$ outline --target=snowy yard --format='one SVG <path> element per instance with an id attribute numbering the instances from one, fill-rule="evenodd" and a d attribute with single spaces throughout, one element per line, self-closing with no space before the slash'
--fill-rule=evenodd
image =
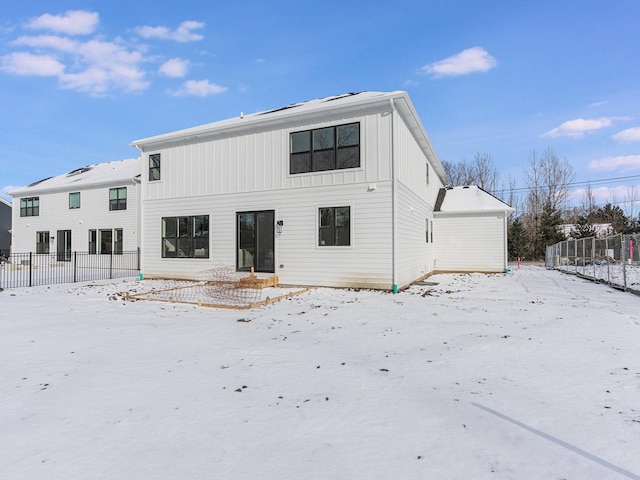
<path id="1" fill-rule="evenodd" d="M 131 279 L 0 291 L 0 478 L 7 479 L 455 479 L 640 479 L 640 297 L 541 267 L 528 266 L 505 275 L 436 275 L 427 280 L 437 285 L 417 285 L 397 295 L 382 292 L 320 289 L 255 310 L 239 311 L 143 301 L 125 302 L 121 293 L 149 291 L 150 282 Z"/>

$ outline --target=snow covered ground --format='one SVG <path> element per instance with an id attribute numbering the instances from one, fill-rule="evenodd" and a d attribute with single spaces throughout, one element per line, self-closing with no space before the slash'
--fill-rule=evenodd
<path id="1" fill-rule="evenodd" d="M 500 275 L 436 275 L 427 280 L 438 285 L 418 285 L 397 295 L 371 291 L 320 289 L 275 304 L 248 311 L 221 310 L 185 305 L 123 300 L 122 293 L 147 291 L 150 284 L 133 279 L 4 290 L 0 295 L 0 478 L 15 479 L 599 479 L 640 478 L 640 297 L 558 272 L 528 266 Z"/>

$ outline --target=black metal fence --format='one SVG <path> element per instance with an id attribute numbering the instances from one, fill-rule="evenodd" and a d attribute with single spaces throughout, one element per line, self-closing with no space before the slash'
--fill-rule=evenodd
<path id="1" fill-rule="evenodd" d="M 116 254 L 90 254 L 86 252 L 71 252 L 47 254 L 27 253 L 13 253 L 7 256 L 0 256 L 0 288 L 5 289 L 9 288 L 91 281 L 105 279 L 110 279 L 137 276 L 140 268 L 140 250 L 123 252 Z"/>

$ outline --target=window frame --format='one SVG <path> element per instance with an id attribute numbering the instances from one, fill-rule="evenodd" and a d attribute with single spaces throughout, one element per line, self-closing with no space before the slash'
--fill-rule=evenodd
<path id="1" fill-rule="evenodd" d="M 206 259 L 210 258 L 210 215 L 192 215 L 190 216 L 170 216 L 161 218 L 161 258 L 183 258 Z M 171 251 L 166 248 L 170 246 L 174 247 Z M 167 226 L 170 226 L 173 231 L 168 231 Z M 198 255 L 199 250 L 204 252 Z M 179 255 L 181 251 L 186 254 Z"/>
<path id="2" fill-rule="evenodd" d="M 88 232 L 88 253 L 93 255 L 98 253 L 97 252 L 97 229 L 89 229 Z"/>
<path id="3" fill-rule="evenodd" d="M 361 125 L 358 121 L 349 123 L 292 132 L 289 133 L 289 175 L 294 175 L 361 168 L 362 164 L 361 145 Z M 348 151 L 357 151 L 357 161 L 355 165 L 350 162 L 341 166 L 341 152 L 344 160 L 349 159 Z M 341 133 L 350 127 L 357 127 L 357 142 L 349 141 L 347 134 Z"/>
<path id="4" fill-rule="evenodd" d="M 80 209 L 81 207 L 81 192 L 70 192 L 69 195 L 69 209 Z M 77 205 L 75 205 L 76 202 L 72 202 L 72 199 L 78 198 L 77 199 Z"/>
<path id="5" fill-rule="evenodd" d="M 36 254 L 50 254 L 50 231 L 36 231 Z"/>
<path id="6" fill-rule="evenodd" d="M 155 153 L 153 154 L 149 154 L 148 159 L 148 181 L 150 182 L 161 181 L 161 153 Z M 155 177 L 157 173 L 157 178 Z"/>
<path id="7" fill-rule="evenodd" d="M 328 206 L 317 207 L 317 226 L 316 230 L 317 234 L 316 245 L 317 248 L 353 248 L 352 213 L 353 209 L 351 205 L 341 205 L 339 206 L 326 207 Z M 348 215 L 347 218 L 348 224 L 346 227 L 337 225 L 339 218 L 336 212 L 340 209 L 346 209 Z M 332 225 L 323 226 L 323 211 L 331 211 L 331 219 Z M 347 235 L 346 239 L 348 243 L 340 243 L 339 228 L 342 228 Z M 331 243 L 324 243 L 328 235 L 333 238 Z"/>
<path id="8" fill-rule="evenodd" d="M 26 197 L 20 199 L 20 216 L 23 217 L 39 216 L 39 196 L 34 197 Z"/>
<path id="9" fill-rule="evenodd" d="M 123 187 L 115 187 L 109 189 L 109 211 L 127 210 L 127 187 L 125 186 Z M 112 198 L 112 192 L 115 192 L 115 198 Z M 120 195 L 124 191 L 124 196 Z"/>

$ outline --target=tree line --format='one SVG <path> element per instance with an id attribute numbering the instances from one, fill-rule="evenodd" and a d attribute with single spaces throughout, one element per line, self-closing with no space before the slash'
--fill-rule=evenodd
<path id="1" fill-rule="evenodd" d="M 573 238 L 584 238 L 596 236 L 595 224 L 609 224 L 606 234 L 631 233 L 640 233 L 640 212 L 634 212 L 634 202 L 626 212 L 613 202 L 608 202 L 601 207 L 596 204 L 594 191 L 588 183 L 579 206 L 570 207 L 571 186 L 575 179 L 575 172 L 567 158 L 561 159 L 550 147 L 539 153 L 535 149 L 530 153 L 523 175 L 526 188 L 518 189 L 514 178 L 502 179 L 489 154 L 477 152 L 471 161 L 452 162 L 442 161 L 444 169 L 448 175 L 452 186 L 467 185 L 476 185 L 513 207 L 515 211 L 508 219 L 508 250 L 510 260 L 521 259 L 537 260 L 544 258 L 546 247 L 566 239 L 564 231 L 559 226 L 569 224 L 574 225 L 569 235 Z"/>

